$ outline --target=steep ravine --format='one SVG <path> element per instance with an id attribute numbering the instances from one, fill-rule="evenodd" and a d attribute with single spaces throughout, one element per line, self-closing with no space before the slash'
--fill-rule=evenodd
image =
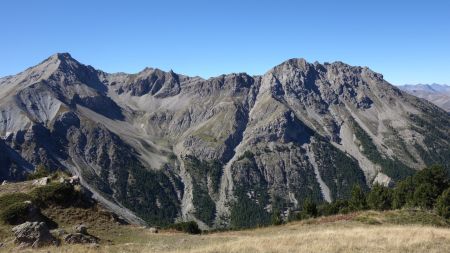
<path id="1" fill-rule="evenodd" d="M 234 186 L 232 173 L 231 168 L 233 164 L 244 151 L 242 150 L 245 145 L 246 136 L 250 134 L 248 126 L 252 119 L 252 113 L 255 106 L 258 102 L 258 98 L 260 91 L 260 83 L 256 83 L 256 91 L 253 95 L 252 99 L 248 100 L 250 108 L 247 112 L 246 117 L 244 130 L 240 134 L 240 140 L 237 146 L 233 147 L 233 155 L 229 161 L 227 161 L 223 168 L 223 171 L 221 179 L 219 194 L 219 198 L 216 204 L 217 213 L 216 214 L 216 226 L 220 227 L 227 224 L 230 221 L 226 219 L 224 221 L 223 217 L 230 217 L 230 203 L 233 199 L 233 188 Z"/>

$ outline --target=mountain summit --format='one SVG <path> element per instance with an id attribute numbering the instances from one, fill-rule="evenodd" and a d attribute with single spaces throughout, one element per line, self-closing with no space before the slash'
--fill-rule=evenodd
<path id="1" fill-rule="evenodd" d="M 298 209 L 308 196 L 316 201 L 329 201 L 348 197 L 353 185 L 357 184 L 366 189 L 375 183 L 392 184 L 427 165 L 438 163 L 447 166 L 450 162 L 450 116 L 438 107 L 408 94 L 386 82 L 381 75 L 367 68 L 350 66 L 341 62 L 327 63 L 309 63 L 302 59 L 291 59 L 271 69 L 262 76 L 250 76 L 244 73 L 223 75 L 206 80 L 150 68 L 135 74 L 107 73 L 79 63 L 68 54 L 54 54 L 43 62 L 16 75 L 0 78 L 0 180 L 20 180 L 36 166 L 42 164 L 53 170 L 62 169 L 79 176 L 82 184 L 92 191 L 97 199 L 131 222 L 164 225 L 179 220 L 195 220 L 204 228 L 265 224 L 273 210 L 281 210 L 285 214 Z"/>

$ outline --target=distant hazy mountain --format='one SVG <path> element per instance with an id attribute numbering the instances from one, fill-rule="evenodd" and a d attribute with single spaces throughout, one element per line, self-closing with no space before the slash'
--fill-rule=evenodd
<path id="1" fill-rule="evenodd" d="M 298 59 L 288 60 L 258 76 L 250 76 L 244 73 L 231 74 L 205 79 L 149 68 L 135 74 L 116 73 L 110 74 L 78 62 L 68 54 L 57 54 L 16 75 L 0 78 L 0 180 L 20 180 L 39 163 L 51 168 L 67 170 L 81 177 L 81 182 L 93 192 L 96 198 L 132 222 L 166 225 L 177 220 L 196 220 L 203 227 L 250 226 L 269 223 L 271 210 L 279 210 L 286 214 L 299 209 L 306 197 L 318 202 L 349 197 L 352 188 L 356 183 L 367 189 L 375 182 L 388 184 L 430 164 L 450 165 L 450 115 L 432 104 L 410 95 L 385 81 L 382 75 L 364 67 L 356 67 L 339 62 L 320 64 Z"/>
<path id="2" fill-rule="evenodd" d="M 418 97 L 423 98 L 437 105 L 450 113 L 450 85 L 434 84 L 423 84 L 409 85 L 405 85 L 399 86 L 399 88 L 413 95 Z"/>

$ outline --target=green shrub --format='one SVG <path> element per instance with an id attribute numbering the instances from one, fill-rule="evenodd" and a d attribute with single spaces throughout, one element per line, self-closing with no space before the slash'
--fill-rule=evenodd
<path id="1" fill-rule="evenodd" d="M 74 189 L 73 185 L 62 183 L 51 183 L 51 184 L 33 189 L 30 194 L 37 204 L 42 205 L 55 204 L 64 205 L 68 205 L 73 204 L 73 201 L 76 200 L 77 194 Z"/>
<path id="2" fill-rule="evenodd" d="M 18 224 L 23 222 L 27 220 L 29 208 L 31 204 L 25 201 L 32 201 L 32 197 L 30 195 L 23 193 L 12 193 L 10 194 L 6 194 L 0 197 L 0 219 L 3 223 L 10 224 L 15 225 L 13 224 Z"/>
<path id="3" fill-rule="evenodd" d="M 18 202 L 20 203 L 15 203 L 10 205 L 3 209 L 0 213 L 0 219 L 1 219 L 3 223 L 14 225 L 22 223 L 26 221 L 29 215 L 29 211 L 31 207 L 31 203 L 27 202 Z"/>
<path id="4" fill-rule="evenodd" d="M 330 203 L 325 203 L 318 206 L 318 211 L 319 215 L 330 216 L 328 215 L 343 214 L 347 213 L 350 211 L 349 206 L 349 202 L 346 200 L 336 200 Z"/>
<path id="5" fill-rule="evenodd" d="M 383 221 L 387 223 L 394 224 L 402 224 L 400 225 L 409 224 L 414 224 L 427 225 L 445 227 L 449 227 L 450 223 L 441 217 L 431 212 L 417 209 L 401 209 L 403 210 L 391 211 L 383 213 Z"/>
<path id="6" fill-rule="evenodd" d="M 194 221 L 190 221 L 188 222 L 184 222 L 176 223 L 168 227 L 170 228 L 187 233 L 192 234 L 200 234 L 201 232 L 201 231 L 198 226 L 198 224 Z"/>
<path id="7" fill-rule="evenodd" d="M 443 192 L 439 197 L 437 200 L 436 207 L 437 212 L 438 214 L 446 219 L 450 219 L 450 188 L 449 188 Z"/>
<path id="8" fill-rule="evenodd" d="M 3 210 L 9 206 L 13 204 L 21 203 L 32 200 L 32 198 L 30 195 L 23 193 L 12 193 L 10 194 L 6 194 L 2 196 L 0 196 L 0 211 Z"/>

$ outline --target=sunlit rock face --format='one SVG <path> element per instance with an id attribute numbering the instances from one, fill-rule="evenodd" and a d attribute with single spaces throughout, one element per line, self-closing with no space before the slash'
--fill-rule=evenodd
<path id="1" fill-rule="evenodd" d="M 355 67 L 339 62 L 321 64 L 309 63 L 302 59 L 291 59 L 271 69 L 261 76 L 250 76 L 244 73 L 224 75 L 205 80 L 199 77 L 190 77 L 157 69 L 147 68 L 137 74 L 107 73 L 82 64 L 66 53 L 55 55 L 19 74 L 0 78 L 0 180 L 23 180 L 28 172 L 41 163 L 51 170 L 62 169 L 80 176 L 82 184 L 94 192 L 94 196 L 106 206 L 131 222 L 164 225 L 179 220 L 195 220 L 204 228 L 238 226 L 244 217 L 252 217 L 248 224 L 264 224 L 274 209 L 280 210 L 285 214 L 298 209 L 306 198 L 322 201 L 347 198 L 355 183 L 367 189 L 375 182 L 391 185 L 416 170 L 435 163 L 450 165 L 450 117 L 446 112 L 429 103 L 403 92 L 385 81 L 382 75 L 362 67 Z"/>

